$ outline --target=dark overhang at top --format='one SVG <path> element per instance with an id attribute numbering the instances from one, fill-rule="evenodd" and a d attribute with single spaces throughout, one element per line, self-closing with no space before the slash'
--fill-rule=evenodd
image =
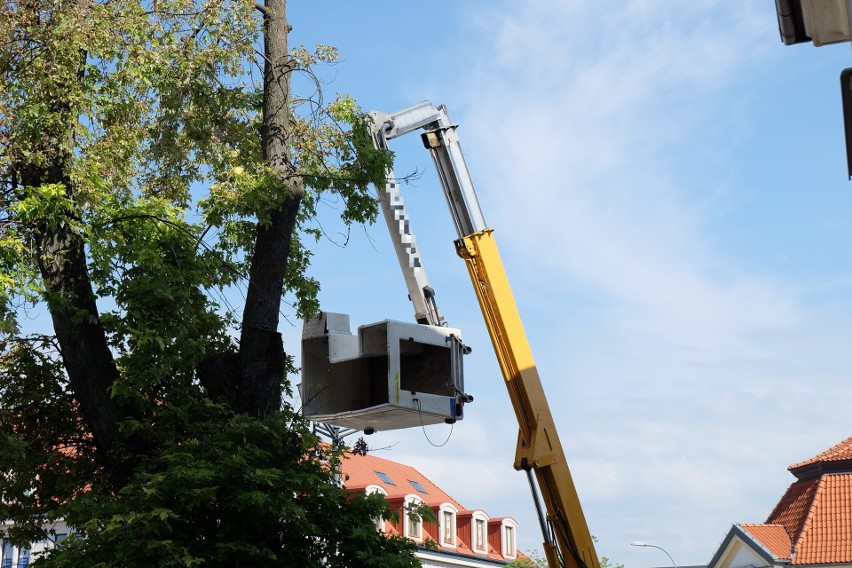
<path id="1" fill-rule="evenodd" d="M 784 45 L 812 42 L 816 46 L 836 43 L 849 42 L 852 38 L 850 31 L 850 0 L 776 0 L 776 8 L 780 35 Z"/>

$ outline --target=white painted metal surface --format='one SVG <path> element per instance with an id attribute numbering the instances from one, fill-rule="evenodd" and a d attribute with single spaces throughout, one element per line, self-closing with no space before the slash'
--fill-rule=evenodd
<path id="1" fill-rule="evenodd" d="M 323 313 L 305 323 L 302 342 L 302 382 L 300 386 L 304 414 L 313 421 L 366 431 L 391 430 L 454 421 L 462 418 L 462 405 L 458 394 L 463 391 L 462 349 L 461 334 L 457 329 L 389 320 L 361 326 L 355 335 L 348 330 L 348 316 L 344 314 Z"/>

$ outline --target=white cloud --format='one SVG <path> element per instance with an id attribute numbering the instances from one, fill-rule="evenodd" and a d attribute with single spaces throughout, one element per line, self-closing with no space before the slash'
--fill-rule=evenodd
<path id="1" fill-rule="evenodd" d="M 531 2 L 515 9 L 491 11 L 478 25 L 481 32 L 488 30 L 495 40 L 470 60 L 483 62 L 461 80 L 468 107 L 463 122 L 466 142 L 472 147 L 478 182 L 488 217 L 508 244 L 507 252 L 523 258 L 516 263 L 537 267 L 534 277 L 556 291 L 581 284 L 615 301 L 622 325 L 668 336 L 669 340 L 690 342 L 700 329 L 704 343 L 732 346 L 740 333 L 789 327 L 799 317 L 790 288 L 731 266 L 705 243 L 703 210 L 725 193 L 716 182 L 696 197 L 696 187 L 705 184 L 679 172 L 690 154 L 676 152 L 681 145 L 701 149 L 700 128 L 720 107 L 713 97 L 754 62 L 756 19 L 767 15 L 746 6 L 727 7 L 657 2 L 599 3 L 563 2 L 554 10 L 551 2 Z M 685 169 L 702 172 L 700 165 Z"/>

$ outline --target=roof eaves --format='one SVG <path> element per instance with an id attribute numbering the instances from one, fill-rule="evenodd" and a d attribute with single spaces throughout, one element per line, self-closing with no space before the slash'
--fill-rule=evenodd
<path id="1" fill-rule="evenodd" d="M 507 561 L 487 557 L 480 555 L 473 556 L 448 550 L 440 549 L 436 550 L 434 549 L 420 547 L 417 553 L 422 559 L 430 560 L 437 562 L 444 560 L 448 557 L 458 559 L 462 559 L 471 562 L 471 566 L 491 565 L 496 566 L 505 566 Z"/>
<path id="2" fill-rule="evenodd" d="M 850 437 L 815 456 L 802 462 L 789 466 L 788 469 L 795 474 L 795 470 L 801 470 L 806 468 L 811 465 L 822 463 L 824 464 L 834 462 L 848 462 L 852 463 L 852 437 Z"/>
<path id="3" fill-rule="evenodd" d="M 830 461 L 816 461 L 788 468 L 791 473 L 799 480 L 804 480 L 816 478 L 828 474 L 840 474 L 852 472 L 852 459 L 838 459 Z"/>

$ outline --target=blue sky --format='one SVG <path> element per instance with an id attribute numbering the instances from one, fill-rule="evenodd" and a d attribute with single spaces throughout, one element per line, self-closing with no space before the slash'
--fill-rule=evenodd
<path id="1" fill-rule="evenodd" d="M 838 75 L 851 61 L 849 45 L 786 47 L 779 41 L 773 2 L 616 0 L 357 2 L 313 0 L 289 3 L 293 43 L 338 45 L 343 61 L 323 72 L 327 96 L 347 91 L 367 110 L 393 111 L 423 99 L 447 105 L 459 131 L 486 217 L 496 234 L 592 532 L 599 537 L 599 552 L 631 568 L 667 565 L 668 559 L 659 551 L 628 546 L 635 539 L 664 546 L 679 565 L 706 564 L 733 522 L 763 522 L 793 478 L 785 469 L 852 435 L 852 184 L 847 182 Z M 539 548 L 540 537 L 524 476 L 511 469 L 517 428 L 463 264 L 452 251 L 454 232 L 429 159 L 416 138 L 396 144 L 397 174 L 424 173 L 403 190 L 424 260 L 445 317 L 475 350 L 466 360 L 466 387 L 477 398 L 457 426 L 375 434 L 369 441 L 379 456 L 412 464 L 467 506 L 521 522 L 520 548 Z M 385 227 L 355 228 L 346 248 L 325 241 L 316 252 L 313 272 L 322 280 L 322 308 L 352 314 L 353 325 L 411 315 Z M 284 326 L 289 347 L 297 345 L 300 328 Z"/>

